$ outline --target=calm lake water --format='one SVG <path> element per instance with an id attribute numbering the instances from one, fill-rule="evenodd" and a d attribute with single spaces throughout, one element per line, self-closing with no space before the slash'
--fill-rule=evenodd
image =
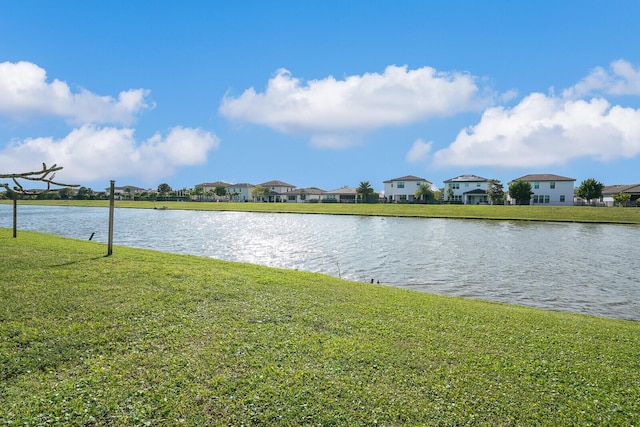
<path id="1" fill-rule="evenodd" d="M 349 280 L 369 282 L 373 280 L 382 284 L 421 291 L 616 318 L 640 320 L 640 227 L 620 225 L 375 217 L 163 210 L 115 209 L 114 244 L 259 264 L 274 267 L 323 273 Z M 18 206 L 18 229 L 38 231 L 86 240 L 95 232 L 94 240 L 106 243 L 108 232 L 108 208 Z M 0 205 L 0 227 L 11 228 L 12 217 L 10 205 Z"/>

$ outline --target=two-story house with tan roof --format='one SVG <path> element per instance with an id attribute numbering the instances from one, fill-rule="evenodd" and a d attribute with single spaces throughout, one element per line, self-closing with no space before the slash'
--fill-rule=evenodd
<path id="1" fill-rule="evenodd" d="M 229 184 L 226 188 L 231 201 L 240 202 L 247 202 L 252 200 L 252 191 L 255 186 L 251 184 L 247 183 L 238 183 L 236 184 Z"/>
<path id="2" fill-rule="evenodd" d="M 412 175 L 406 176 L 384 181 L 384 194 L 386 202 L 395 203 L 412 203 L 415 199 L 415 192 L 422 184 L 432 187 L 432 183 L 424 178 L 417 177 Z"/>
<path id="3" fill-rule="evenodd" d="M 223 187 L 226 189 L 230 184 L 220 181 L 215 181 L 217 182 L 202 183 L 195 185 L 195 189 L 202 188 L 205 193 L 209 191 L 215 190 L 215 189 L 219 187 Z"/>
<path id="4" fill-rule="evenodd" d="M 261 198 L 257 201 L 277 202 L 282 201 L 287 201 L 287 193 L 295 190 L 297 188 L 295 186 L 278 180 L 271 180 L 258 185 L 269 190 L 269 194 Z"/>
<path id="5" fill-rule="evenodd" d="M 445 184 L 443 197 L 445 202 L 451 203 L 476 204 L 487 204 L 488 200 L 487 191 L 489 179 L 470 174 L 465 174 L 444 181 Z"/>
<path id="6" fill-rule="evenodd" d="M 537 205 L 572 206 L 574 201 L 574 189 L 576 179 L 552 174 L 529 174 L 513 180 L 508 184 L 518 180 L 529 182 L 533 193 L 531 197 L 530 205 Z M 510 204 L 515 204 L 515 200 L 514 201 L 509 195 L 507 199 Z"/>

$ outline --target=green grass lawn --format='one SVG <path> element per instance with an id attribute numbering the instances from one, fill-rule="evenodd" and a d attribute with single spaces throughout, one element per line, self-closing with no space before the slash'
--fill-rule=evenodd
<path id="1" fill-rule="evenodd" d="M 527 425 L 638 425 L 640 421 L 640 322 L 622 321 L 419 293 L 376 285 L 348 282 L 322 275 L 119 247 L 107 258 L 105 245 L 22 231 L 14 240 L 9 229 L 0 229 L 0 425 L 338 425 Z"/>
<path id="2" fill-rule="evenodd" d="M 392 216 L 444 218 L 520 220 L 535 221 L 556 221 L 634 224 L 640 224 L 640 208 L 616 208 L 572 206 L 497 206 L 482 205 L 414 204 L 346 204 L 324 203 L 224 203 L 202 202 L 161 202 L 127 201 L 116 201 L 116 207 L 149 208 L 165 206 L 169 209 L 194 210 L 243 211 L 286 213 L 301 213 Z M 78 201 L 74 200 L 40 201 L 22 201 L 18 204 L 31 204 L 65 206 L 79 206 L 108 207 L 108 201 Z M 11 203 L 9 200 L 1 203 Z"/>

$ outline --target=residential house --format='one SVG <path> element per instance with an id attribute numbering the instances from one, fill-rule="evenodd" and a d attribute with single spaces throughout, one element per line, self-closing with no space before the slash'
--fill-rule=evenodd
<path id="1" fill-rule="evenodd" d="M 573 206 L 575 179 L 552 174 L 529 174 L 513 180 L 509 183 L 519 180 L 529 182 L 533 193 L 531 197 L 530 205 L 537 205 Z M 516 204 L 509 195 L 507 199 L 510 204 Z"/>
<path id="2" fill-rule="evenodd" d="M 195 189 L 202 188 L 206 194 L 207 192 L 211 191 L 215 191 L 216 188 L 220 187 L 224 187 L 225 189 L 229 186 L 232 185 L 225 182 L 220 181 L 216 181 L 216 182 L 207 183 L 203 183 L 195 185 Z"/>
<path id="3" fill-rule="evenodd" d="M 135 197 L 140 195 L 145 192 L 150 193 L 154 193 L 157 191 L 150 189 L 146 189 L 130 185 L 122 186 L 114 187 L 114 199 L 135 199 Z M 105 190 L 106 197 L 110 199 L 110 187 L 107 187 Z"/>
<path id="4" fill-rule="evenodd" d="M 426 179 L 410 175 L 385 181 L 384 182 L 384 195 L 387 202 L 403 203 L 412 202 L 415 200 L 415 191 L 422 185 L 426 185 L 430 188 L 432 187 L 432 183 Z"/>
<path id="5" fill-rule="evenodd" d="M 259 185 L 269 190 L 269 194 L 265 196 L 259 198 L 258 201 L 277 202 L 286 200 L 287 193 L 296 189 L 296 186 L 280 181 L 276 180 L 272 180 Z"/>
<path id="6" fill-rule="evenodd" d="M 240 183 L 238 184 L 229 184 L 227 187 L 227 192 L 229 195 L 231 201 L 240 202 L 249 202 L 252 198 L 252 191 L 255 186 L 251 184 L 247 183 Z"/>
<path id="7" fill-rule="evenodd" d="M 356 200 L 357 192 L 355 188 L 345 186 L 339 189 L 334 190 L 325 192 L 323 196 L 323 200 L 327 202 L 346 203 L 355 203 Z"/>
<path id="8" fill-rule="evenodd" d="M 326 191 L 313 187 L 310 188 L 295 189 L 286 193 L 286 201 L 295 203 L 302 202 L 319 202 L 322 198 Z"/>
<path id="9" fill-rule="evenodd" d="M 208 201 L 209 200 L 220 200 L 222 197 L 215 194 L 216 189 L 221 187 L 226 189 L 229 184 L 221 181 L 215 181 L 217 182 L 203 183 L 195 185 L 196 194 L 192 196 L 192 200 Z"/>
<path id="10" fill-rule="evenodd" d="M 610 206 L 615 206 L 616 204 L 615 199 L 614 201 L 613 196 L 622 193 L 626 193 L 630 195 L 630 200 L 629 205 L 634 206 L 640 202 L 640 184 L 632 184 L 628 185 L 613 185 L 604 187 L 602 193 L 602 201 L 605 205 Z"/>
<path id="11" fill-rule="evenodd" d="M 465 174 L 444 181 L 445 186 L 443 196 L 445 202 L 450 202 L 468 204 L 487 204 L 488 200 L 487 191 L 489 179 L 470 174 Z"/>

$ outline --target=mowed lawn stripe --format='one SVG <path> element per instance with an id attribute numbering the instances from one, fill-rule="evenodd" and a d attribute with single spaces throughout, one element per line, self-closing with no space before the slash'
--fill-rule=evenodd
<path id="1" fill-rule="evenodd" d="M 14 240 L 9 229 L 0 229 L 0 423 L 10 425 L 411 425 L 631 425 L 640 422 L 640 323 L 419 293 L 376 285 L 348 282 L 324 275 L 276 269 L 197 257 L 118 247 L 106 258 L 106 245 L 23 231 Z"/>

